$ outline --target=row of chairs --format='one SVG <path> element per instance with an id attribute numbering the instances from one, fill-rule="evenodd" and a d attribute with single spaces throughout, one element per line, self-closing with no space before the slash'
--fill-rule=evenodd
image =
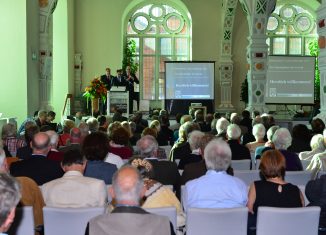
<path id="1" fill-rule="evenodd" d="M 257 235 L 272 235 L 276 234 L 281 235 L 295 234 L 297 235 L 318 234 L 318 227 L 320 211 L 320 207 L 284 208 L 259 207 L 257 217 Z M 187 215 L 186 228 L 187 235 L 197 235 L 201 234 L 210 235 L 216 235 L 217 233 L 221 235 L 246 235 L 247 231 L 248 209 L 244 207 L 242 208 L 214 209 L 200 208 L 189 208 Z M 72 235 L 80 235 L 84 234 L 87 223 L 91 218 L 104 213 L 104 208 L 54 208 L 44 207 L 44 228 L 45 235 Z M 34 235 L 34 227 L 31 207 L 25 207 L 17 210 L 17 216 L 21 215 L 21 221 L 15 220 L 8 234 L 25 235 Z M 172 207 L 158 208 L 148 209 L 149 212 L 161 215 L 168 216 L 176 231 L 176 209 Z"/>

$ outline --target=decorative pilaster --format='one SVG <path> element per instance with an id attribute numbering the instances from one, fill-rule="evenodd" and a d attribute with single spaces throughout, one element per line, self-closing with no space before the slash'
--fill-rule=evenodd
<path id="1" fill-rule="evenodd" d="M 82 104 L 81 99 L 83 91 L 82 90 L 82 58 L 81 54 L 76 53 L 74 59 L 75 59 L 74 66 L 74 88 L 75 88 L 74 92 L 75 96 L 73 100 L 74 100 L 74 104 L 73 107 L 75 112 L 82 111 Z"/>
<path id="2" fill-rule="evenodd" d="M 326 1 L 324 0 L 323 0 L 317 12 L 317 31 L 319 36 L 318 40 L 318 44 L 320 49 L 320 52 L 318 57 L 319 61 L 320 79 L 320 112 L 321 113 L 316 116 L 317 117 L 321 119 L 326 123 Z"/>
<path id="3" fill-rule="evenodd" d="M 247 48 L 247 52 L 248 72 L 247 76 L 249 89 L 248 88 L 248 93 L 249 101 L 247 109 L 251 111 L 256 110 L 263 112 L 267 112 L 267 108 L 264 101 L 266 81 L 268 46 L 266 43 L 267 36 L 266 33 L 268 18 L 275 8 L 276 0 L 240 0 L 242 5 L 243 9 L 247 15 L 247 18 L 249 26 L 249 36 L 248 38 L 249 44 Z"/>
<path id="4" fill-rule="evenodd" d="M 56 7 L 58 0 L 39 0 L 40 12 L 40 49 L 39 53 L 40 73 L 39 87 L 40 91 L 40 98 L 39 96 L 40 104 L 40 109 L 49 110 L 54 110 L 51 104 L 52 96 L 52 89 L 53 85 L 52 78 L 52 43 L 53 39 L 52 34 L 52 14 Z"/>
<path id="5" fill-rule="evenodd" d="M 227 0 L 223 2 L 224 15 L 223 32 L 223 36 L 221 56 L 221 61 L 219 66 L 220 76 L 220 93 L 221 103 L 217 109 L 221 112 L 230 112 L 235 110 L 231 102 L 232 88 L 233 67 L 232 54 L 232 39 L 233 25 L 235 14 L 237 4 L 238 0 Z"/>

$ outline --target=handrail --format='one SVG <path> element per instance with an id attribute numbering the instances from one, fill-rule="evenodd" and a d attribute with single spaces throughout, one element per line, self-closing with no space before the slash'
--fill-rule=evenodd
<path id="1" fill-rule="evenodd" d="M 68 100 L 69 98 L 71 102 L 72 96 L 73 98 L 72 94 L 67 94 L 65 99 L 64 108 L 63 106 L 62 116 L 64 116 L 67 106 Z"/>

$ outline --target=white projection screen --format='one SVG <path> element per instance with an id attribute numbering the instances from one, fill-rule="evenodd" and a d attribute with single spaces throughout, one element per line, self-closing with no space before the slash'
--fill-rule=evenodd
<path id="1" fill-rule="evenodd" d="M 165 61 L 165 93 L 165 99 L 170 100 L 214 100 L 214 90 L 215 62 L 205 61 L 201 62 L 193 61 L 188 62 L 178 61 Z"/>
<path id="2" fill-rule="evenodd" d="M 315 57 L 307 56 L 269 56 L 266 82 L 266 86 L 265 103 L 276 104 L 314 104 L 314 87 L 315 65 Z"/>

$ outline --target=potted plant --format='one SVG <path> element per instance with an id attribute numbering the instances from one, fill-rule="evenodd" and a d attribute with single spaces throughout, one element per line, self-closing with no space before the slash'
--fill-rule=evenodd
<path id="1" fill-rule="evenodd" d="M 87 101 L 87 109 L 89 100 L 93 101 L 92 102 L 92 114 L 99 111 L 99 99 L 102 99 L 104 103 L 106 100 L 107 94 L 107 90 L 104 84 L 101 82 L 99 77 L 95 78 L 90 82 L 90 85 L 86 86 L 85 91 L 83 94 L 83 97 L 85 97 Z"/>

